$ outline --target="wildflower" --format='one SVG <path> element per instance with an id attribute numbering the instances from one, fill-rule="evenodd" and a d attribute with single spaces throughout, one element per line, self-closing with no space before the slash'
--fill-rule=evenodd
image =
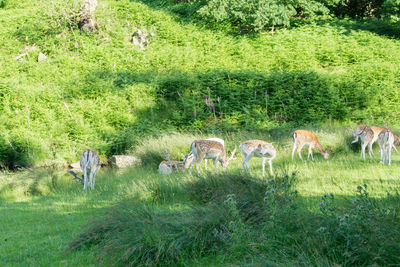
<path id="1" fill-rule="evenodd" d="M 323 201 L 327 196 L 327 194 L 324 194 L 322 197 Z"/>
<path id="2" fill-rule="evenodd" d="M 218 96 L 217 101 L 219 104 L 220 102 L 220 98 Z"/>
<path id="3" fill-rule="evenodd" d="M 197 113 L 196 112 L 196 108 L 194 111 L 194 117 L 196 117 Z"/>
<path id="4" fill-rule="evenodd" d="M 321 233 L 326 231 L 327 228 L 325 227 L 321 227 L 315 231 L 318 233 Z"/>
<path id="5" fill-rule="evenodd" d="M 329 121 L 331 121 L 331 115 L 329 115 Z"/>
<path id="6" fill-rule="evenodd" d="M 330 193 L 330 197 L 334 198 L 332 197 L 334 197 L 333 193 Z"/>
<path id="7" fill-rule="evenodd" d="M 268 92 L 266 90 L 265 92 L 265 97 L 269 96 L 268 95 Z"/>
<path id="8" fill-rule="evenodd" d="M 357 191 L 361 191 L 362 189 L 362 187 L 361 186 L 357 186 Z"/>
<path id="9" fill-rule="evenodd" d="M 181 97 L 181 95 L 179 91 L 177 91 L 179 97 Z"/>
<path id="10" fill-rule="evenodd" d="M 356 204 L 359 200 L 360 199 L 356 198 L 355 199 L 354 198 L 352 202 L 354 203 L 352 204 Z"/>
<path id="11" fill-rule="evenodd" d="M 228 79 L 230 79 L 229 73 L 227 76 Z"/>
<path id="12" fill-rule="evenodd" d="M 254 94 L 255 98 L 257 96 L 257 92 L 255 90 Z"/>
<path id="13" fill-rule="evenodd" d="M 215 107 L 213 103 L 211 105 L 213 110 L 215 110 Z"/>
<path id="14" fill-rule="evenodd" d="M 293 193 L 296 194 L 298 194 L 298 190 L 296 188 Z"/>
<path id="15" fill-rule="evenodd" d="M 288 178 L 289 177 L 287 173 L 286 175 L 285 173 L 284 178 Z"/>
<path id="16" fill-rule="evenodd" d="M 284 108 L 284 106 L 285 106 L 283 102 L 282 103 L 282 108 Z"/>
<path id="17" fill-rule="evenodd" d="M 296 176 L 296 174 L 293 170 L 292 175 L 292 176 Z"/>

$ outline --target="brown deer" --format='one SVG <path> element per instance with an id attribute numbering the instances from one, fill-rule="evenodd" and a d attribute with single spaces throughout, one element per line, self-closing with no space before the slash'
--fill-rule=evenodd
<path id="1" fill-rule="evenodd" d="M 294 144 L 293 146 L 292 157 L 292 161 L 294 158 L 294 154 L 297 147 L 297 153 L 301 160 L 303 160 L 301 155 L 301 151 L 304 145 L 308 145 L 308 156 L 307 158 L 308 160 L 311 154 L 312 161 L 313 159 L 312 149 L 315 148 L 322 154 L 326 161 L 329 157 L 332 150 L 329 148 L 326 150 L 321 146 L 315 134 L 309 131 L 305 130 L 296 130 L 292 135 Z"/>
<path id="2" fill-rule="evenodd" d="M 190 167 L 190 174 L 191 174 L 192 167 L 195 162 L 197 171 L 199 171 L 199 163 L 204 159 L 214 159 L 214 170 L 216 173 L 217 163 L 220 162 L 224 170 L 226 169 L 228 165 L 230 160 L 232 160 L 236 150 L 235 148 L 230 157 L 226 159 L 226 155 L 224 147 L 220 142 L 212 140 L 197 140 L 191 143 L 191 151 L 188 155 L 192 154 L 194 158 L 192 162 L 185 161 L 185 168 Z"/>
<path id="3" fill-rule="evenodd" d="M 366 125 L 359 125 L 356 130 L 356 131 L 351 130 L 356 139 L 351 142 L 353 143 L 357 142 L 360 137 L 361 143 L 361 159 L 362 157 L 365 161 L 365 150 L 368 144 L 369 150 L 369 155 L 371 158 L 373 154 L 372 149 L 373 139 L 374 139 L 377 128 L 371 129 L 373 128 Z"/>

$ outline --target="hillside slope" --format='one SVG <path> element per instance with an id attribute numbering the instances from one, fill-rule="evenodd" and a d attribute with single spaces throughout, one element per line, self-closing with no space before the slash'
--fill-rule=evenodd
<path id="1" fill-rule="evenodd" d="M 358 120 L 396 122 L 399 110 L 400 43 L 396 36 L 387 35 L 379 22 L 327 21 L 303 23 L 288 29 L 281 29 L 274 34 L 238 35 L 227 29 L 214 29 L 205 23 L 181 14 L 182 5 L 163 1 L 100 1 L 96 14 L 100 29 L 94 33 L 81 33 L 71 15 L 79 9 L 78 1 L 13 1 L 0 11 L 0 119 L 0 164 L 11 168 L 34 165 L 59 164 L 76 159 L 84 148 L 99 150 L 103 158 L 112 153 L 120 153 L 130 149 L 144 136 L 176 129 L 225 130 L 229 131 L 241 128 L 265 130 L 283 123 L 306 123 L 327 121 L 329 116 L 338 121 Z M 142 50 L 134 46 L 130 40 L 137 28 L 154 33 L 149 46 Z M 36 62 L 39 51 L 47 56 L 46 61 Z M 18 61 L 15 57 L 28 51 L 28 55 Z M 213 99 L 213 105 L 205 104 L 205 97 Z"/>

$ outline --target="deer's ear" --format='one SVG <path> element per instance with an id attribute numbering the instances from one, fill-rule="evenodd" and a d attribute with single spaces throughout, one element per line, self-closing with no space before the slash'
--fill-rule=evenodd
<path id="1" fill-rule="evenodd" d="M 261 144 L 260 145 L 259 143 L 258 148 L 261 148 Z"/>

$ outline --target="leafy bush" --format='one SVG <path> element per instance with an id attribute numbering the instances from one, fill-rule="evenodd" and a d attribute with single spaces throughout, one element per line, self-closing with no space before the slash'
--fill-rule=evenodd
<path id="1" fill-rule="evenodd" d="M 323 226 L 316 231 L 324 238 L 325 250 L 329 257 L 336 258 L 339 254 L 341 258 L 340 262 L 347 265 L 357 265 L 357 266 L 374 264 L 381 266 L 396 265 L 399 260 L 400 243 L 399 204 L 399 195 L 391 196 L 385 201 L 378 201 L 369 197 L 367 189 L 367 185 L 357 187 L 357 197 L 353 199 L 352 204 L 349 209 L 341 210 L 335 206 L 333 195 L 324 195 L 320 204 L 320 208 L 324 215 Z"/>
<path id="2" fill-rule="evenodd" d="M 235 221 L 235 214 L 231 212 L 232 209 L 226 206 L 214 206 L 207 208 L 188 208 L 174 212 L 164 212 L 154 211 L 147 207 L 137 207 L 135 203 L 125 202 L 112 209 L 106 217 L 94 220 L 89 223 L 85 231 L 69 244 L 69 249 L 74 250 L 89 246 L 96 245 L 108 256 L 113 258 L 122 265 L 137 266 L 164 266 L 175 265 L 185 259 L 213 254 L 222 249 L 230 239 L 231 233 L 230 222 Z"/>
<path id="3" fill-rule="evenodd" d="M 226 21 L 237 27 L 248 28 L 257 31 L 263 30 L 266 26 L 289 26 L 291 18 L 295 16 L 313 16 L 317 14 L 327 14 L 328 10 L 324 5 L 317 1 L 290 0 L 288 1 L 264 0 L 209 0 L 205 6 L 201 8 L 198 12 L 203 16 L 218 22 L 222 22 Z"/>
<path id="4" fill-rule="evenodd" d="M 210 122 L 233 125 L 253 129 L 272 122 L 294 122 L 298 124 L 313 122 L 325 121 L 330 117 L 340 120 L 346 118 L 350 109 L 346 107 L 345 96 L 360 102 L 364 100 L 363 94 L 353 96 L 357 91 L 336 88 L 328 77 L 312 72 L 301 71 L 287 72 L 274 72 L 268 75 L 249 71 L 233 72 L 215 71 L 195 75 L 185 75 L 178 73 L 161 79 L 159 83 L 159 104 L 170 109 L 173 117 L 172 123 L 177 126 L 183 126 L 189 124 L 202 126 L 198 120 L 203 120 L 205 124 Z M 168 104 L 162 102 L 166 100 Z"/>
<path id="5" fill-rule="evenodd" d="M 4 8 L 6 5 L 7 4 L 7 0 L 0 0 L 0 8 Z"/>

